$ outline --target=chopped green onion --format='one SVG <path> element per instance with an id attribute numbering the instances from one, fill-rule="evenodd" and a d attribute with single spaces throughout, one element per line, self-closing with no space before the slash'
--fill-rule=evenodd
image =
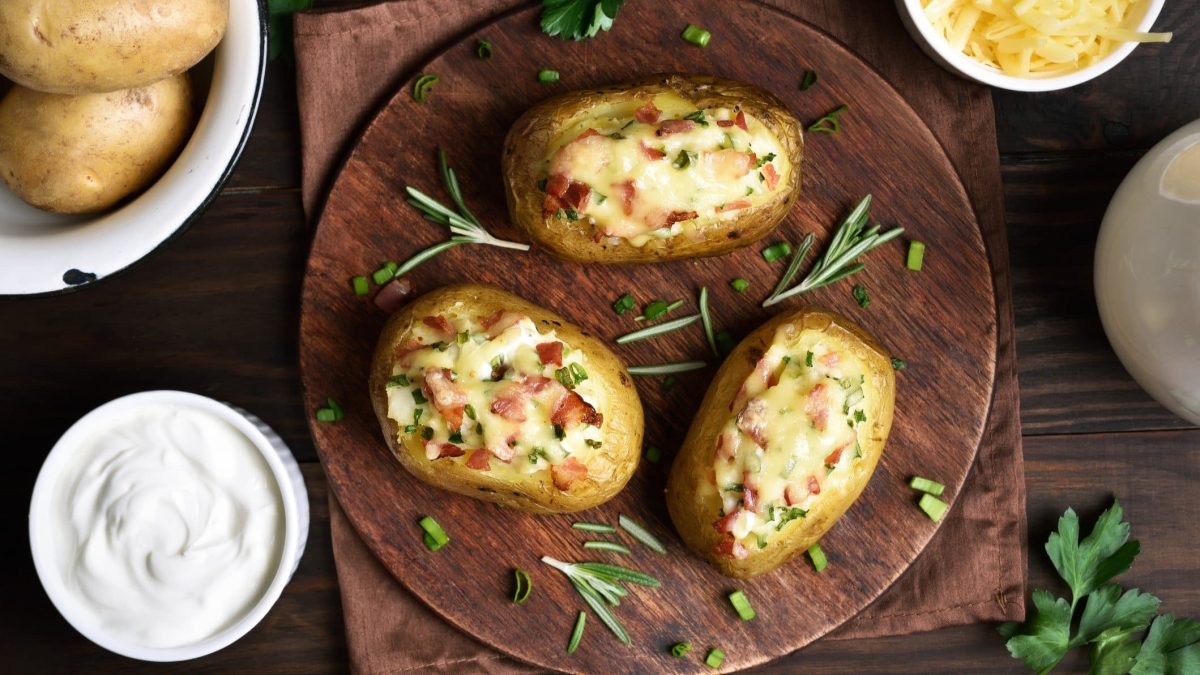
<path id="1" fill-rule="evenodd" d="M 393 278 L 394 278 L 397 267 L 395 263 L 390 261 L 384 264 L 381 268 L 375 271 L 372 275 L 372 279 L 376 285 L 382 285 Z"/>
<path id="2" fill-rule="evenodd" d="M 637 322 L 656 319 L 675 310 L 684 304 L 684 300 L 678 300 L 668 303 L 663 300 L 655 300 L 645 306 L 641 315 L 635 318 Z"/>
<path id="3" fill-rule="evenodd" d="M 512 599 L 513 603 L 518 605 L 523 604 L 530 594 L 532 589 L 532 582 L 528 572 L 517 567 L 514 571 L 516 587 Z"/>
<path id="4" fill-rule="evenodd" d="M 426 100 L 431 89 L 439 80 L 439 76 L 432 74 L 422 74 L 416 80 L 412 91 L 412 95 L 415 101 L 422 102 Z"/>
<path id="5" fill-rule="evenodd" d="M 475 52 L 478 58 L 486 60 L 492 58 L 492 45 L 487 41 L 478 38 Z"/>
<path id="6" fill-rule="evenodd" d="M 727 596 L 735 610 L 743 621 L 749 621 L 755 618 L 756 614 L 744 592 L 740 590 L 737 590 Z"/>
<path id="7" fill-rule="evenodd" d="M 708 294 L 706 286 L 700 290 L 698 303 L 705 336 L 712 351 L 715 356 L 720 357 L 721 355 L 717 347 L 714 334 L 711 317 L 708 306 Z"/>
<path id="8" fill-rule="evenodd" d="M 685 149 L 682 149 L 672 163 L 672 166 L 677 169 L 686 169 L 695 161 L 696 155 L 692 152 Z"/>
<path id="9" fill-rule="evenodd" d="M 356 276 L 351 279 L 352 287 L 356 296 L 363 296 L 368 294 L 370 289 L 367 277 L 363 276 Z"/>
<path id="10" fill-rule="evenodd" d="M 766 262 L 770 263 L 787 256 L 791 254 L 792 250 L 788 243 L 786 241 L 779 242 L 768 247 L 762 251 L 762 256 Z"/>
<path id="11" fill-rule="evenodd" d="M 672 645 L 670 652 L 675 658 L 681 658 L 690 652 L 691 648 L 690 643 L 684 642 L 680 642 Z"/>
<path id="12" fill-rule="evenodd" d="M 327 398 L 327 407 L 319 408 L 316 412 L 316 420 L 322 422 L 337 422 L 342 420 L 344 416 L 343 411 L 333 398 Z"/>
<path id="13" fill-rule="evenodd" d="M 721 331 L 715 334 L 715 340 L 719 355 L 724 356 L 733 350 L 736 346 L 736 341 L 729 331 Z"/>
<path id="14" fill-rule="evenodd" d="M 812 545 L 808 550 L 808 554 L 816 571 L 821 573 L 827 566 L 827 559 L 820 546 L 819 542 Z"/>
<path id="15" fill-rule="evenodd" d="M 618 344 L 625 344 L 653 337 L 678 330 L 702 318 L 700 314 L 696 314 L 683 317 L 645 328 L 617 337 L 614 341 Z"/>
<path id="16" fill-rule="evenodd" d="M 896 357 L 891 357 L 891 363 L 894 370 L 903 370 L 907 367 L 907 362 L 903 359 Z"/>
<path id="17" fill-rule="evenodd" d="M 627 516 L 621 514 L 619 517 L 619 526 L 645 546 L 655 552 L 662 554 L 666 554 L 666 548 L 656 537 L 647 530 Z"/>
<path id="18" fill-rule="evenodd" d="M 430 426 L 425 426 L 422 430 L 422 437 L 426 440 L 432 440 L 434 434 L 434 430 Z"/>
<path id="19" fill-rule="evenodd" d="M 405 374 L 402 374 L 390 377 L 387 383 L 387 387 L 403 386 L 404 387 L 410 386 L 410 382 Z"/>
<path id="20" fill-rule="evenodd" d="M 806 91 L 818 82 L 818 76 L 816 70 L 806 70 L 800 84 L 800 91 Z"/>
<path id="21" fill-rule="evenodd" d="M 735 292 L 742 293 L 748 289 L 750 284 L 745 278 L 736 278 L 730 281 L 730 286 Z"/>
<path id="22" fill-rule="evenodd" d="M 715 647 L 710 649 L 704 663 L 713 669 L 719 669 L 725 658 L 725 654 L 721 649 Z"/>
<path id="23" fill-rule="evenodd" d="M 917 240 L 912 240 L 909 245 L 906 262 L 906 266 L 909 270 L 916 271 L 921 271 L 923 266 L 923 259 L 925 248 L 925 244 Z"/>
<path id="24" fill-rule="evenodd" d="M 813 367 L 813 361 L 814 353 L 811 351 L 807 351 L 805 361 L 806 367 Z"/>
<path id="25" fill-rule="evenodd" d="M 698 110 L 682 117 L 682 119 L 694 121 L 701 126 L 710 126 L 706 118 L 703 110 Z"/>
<path id="26" fill-rule="evenodd" d="M 647 446 L 645 453 L 646 460 L 652 463 L 658 463 L 661 459 L 661 450 L 655 446 Z"/>
<path id="27" fill-rule="evenodd" d="M 945 485 L 926 478 L 917 476 L 910 479 L 909 486 L 916 490 L 936 496 L 940 496 L 944 493 Z"/>
<path id="28" fill-rule="evenodd" d="M 542 83 L 551 83 L 559 81 L 560 75 L 557 70 L 543 69 L 538 72 L 537 77 L 538 81 Z"/>
<path id="29" fill-rule="evenodd" d="M 583 636 L 586 624 L 587 615 L 585 611 L 580 611 L 574 626 L 568 645 L 567 650 L 568 654 L 573 654 L 577 649 Z"/>
<path id="30" fill-rule="evenodd" d="M 706 47 L 711 38 L 711 33 L 692 24 L 688 24 L 682 33 L 682 38 L 686 41 L 698 47 Z"/>
<path id="31" fill-rule="evenodd" d="M 425 516 L 419 522 L 420 527 L 425 531 L 424 541 L 427 547 L 431 551 L 437 551 L 448 543 L 450 539 L 438 522 L 430 516 Z"/>
<path id="32" fill-rule="evenodd" d="M 921 497 L 918 505 L 934 523 L 940 522 L 949 508 L 947 503 L 928 493 L 924 493 Z"/>
<path id="33" fill-rule="evenodd" d="M 626 293 L 613 303 L 613 310 L 619 315 L 623 314 L 637 306 L 632 294 Z"/>
<path id="34" fill-rule="evenodd" d="M 645 376 L 666 375 L 692 371 L 702 369 L 707 367 L 707 363 L 700 361 L 689 361 L 683 362 L 669 363 L 645 366 L 631 366 L 626 369 L 631 375 L 638 376 Z"/>
<path id="35" fill-rule="evenodd" d="M 837 134 L 840 130 L 840 124 L 839 115 L 848 110 L 848 106 L 843 104 L 819 119 L 807 128 L 808 131 L 830 134 Z"/>
<path id="36" fill-rule="evenodd" d="M 627 547 L 617 543 L 605 541 L 592 540 L 583 542 L 583 548 L 589 549 L 604 550 L 629 555 L 630 551 Z"/>
<path id="37" fill-rule="evenodd" d="M 869 307 L 871 303 L 867 289 L 861 285 L 855 285 L 852 289 L 852 294 L 859 306 L 863 308 Z"/>
<path id="38" fill-rule="evenodd" d="M 588 532 L 607 534 L 614 533 L 617 531 L 615 527 L 605 524 L 585 522 L 577 522 L 572 525 L 572 528 Z"/>
<path id="39" fill-rule="evenodd" d="M 424 404 L 428 402 L 420 389 L 413 389 L 411 392 L 415 404 L 419 405 Z"/>
<path id="40" fill-rule="evenodd" d="M 570 373 L 575 384 L 578 384 L 588 379 L 588 374 L 582 365 L 576 362 L 572 362 L 568 367 Z"/>

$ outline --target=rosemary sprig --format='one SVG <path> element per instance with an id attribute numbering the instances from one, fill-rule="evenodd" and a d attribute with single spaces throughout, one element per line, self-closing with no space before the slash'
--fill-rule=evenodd
<path id="1" fill-rule="evenodd" d="M 629 593 L 619 582 L 634 583 L 651 587 L 660 587 L 660 582 L 655 578 L 640 572 L 619 566 L 599 563 L 566 563 L 547 556 L 540 559 L 546 564 L 564 573 L 588 606 L 602 623 L 624 644 L 630 644 L 630 638 L 624 627 L 608 607 L 618 606 L 621 598 Z"/>
<path id="2" fill-rule="evenodd" d="M 637 376 L 643 376 L 666 375 L 692 371 L 702 369 L 708 365 L 703 361 L 688 361 L 684 362 L 669 363 L 643 366 L 631 366 L 627 368 L 630 375 Z"/>
<path id="3" fill-rule="evenodd" d="M 700 313 L 682 317 L 634 331 L 620 336 L 615 339 L 616 344 L 624 344 L 650 338 L 677 330 L 687 326 L 701 318 Z"/>
<path id="4" fill-rule="evenodd" d="M 699 295 L 698 303 L 706 339 L 713 353 L 717 358 L 721 358 L 721 354 L 717 347 L 710 312 L 708 306 L 708 295 L 707 286 L 701 288 Z"/>
<path id="5" fill-rule="evenodd" d="M 817 263 L 801 282 L 788 290 L 784 290 L 792 281 L 803 257 L 811 245 L 811 234 L 804 240 L 780 282 L 769 297 L 762 303 L 762 307 L 768 307 L 788 298 L 834 283 L 864 269 L 866 263 L 856 262 L 860 257 L 903 233 L 904 228 L 895 228 L 881 233 L 878 224 L 866 228 L 872 196 L 868 194 L 839 224 L 827 249 Z"/>
<path id="6" fill-rule="evenodd" d="M 528 251 L 531 245 L 499 239 L 493 236 L 466 205 L 455 171 L 449 167 L 445 151 L 439 147 L 439 169 L 445 188 L 457 210 L 452 210 L 423 192 L 411 186 L 406 187 L 406 192 L 409 196 L 408 202 L 423 213 L 427 219 L 447 227 L 452 234 L 449 239 L 418 252 L 399 266 L 394 276 L 402 276 L 426 261 L 451 248 L 464 244 L 484 244 L 509 249 Z"/>

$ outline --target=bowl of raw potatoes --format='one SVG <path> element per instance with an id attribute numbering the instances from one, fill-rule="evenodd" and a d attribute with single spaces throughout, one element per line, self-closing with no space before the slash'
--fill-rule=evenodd
<path id="1" fill-rule="evenodd" d="M 1077 0 L 1065 3 L 1058 0 L 895 0 L 906 29 L 928 55 L 945 68 L 958 75 L 993 87 L 1024 92 L 1037 92 L 1065 89 L 1098 77 L 1125 59 L 1139 43 L 1170 41 L 1171 33 L 1149 33 L 1166 0 Z"/>

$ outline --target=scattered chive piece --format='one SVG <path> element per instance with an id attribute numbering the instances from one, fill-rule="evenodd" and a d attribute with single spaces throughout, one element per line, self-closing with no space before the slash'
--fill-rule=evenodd
<path id="1" fill-rule="evenodd" d="M 935 481 L 919 476 L 915 476 L 910 479 L 909 486 L 914 489 L 922 492 L 936 496 L 940 496 L 943 494 L 945 487 L 944 485 Z"/>
<path id="2" fill-rule="evenodd" d="M 682 38 L 686 41 L 698 47 L 706 47 L 711 38 L 711 33 L 692 24 L 688 24 L 682 33 Z"/>
<path id="3" fill-rule="evenodd" d="M 898 371 L 906 368 L 907 364 L 905 360 L 897 357 L 891 357 L 891 363 L 893 368 Z"/>
<path id="4" fill-rule="evenodd" d="M 715 356 L 720 357 L 720 353 L 717 347 L 712 324 L 711 316 L 708 307 L 708 294 L 706 286 L 700 290 L 698 303 L 705 336 L 712 351 Z"/>
<path id="5" fill-rule="evenodd" d="M 816 70 L 806 70 L 800 84 L 800 91 L 806 91 L 818 82 L 818 76 Z"/>
<path id="6" fill-rule="evenodd" d="M 700 361 L 681 362 L 660 364 L 645 366 L 631 366 L 626 369 L 631 375 L 638 376 L 645 376 L 666 375 L 697 370 L 707 367 L 707 363 Z"/>
<path id="7" fill-rule="evenodd" d="M 431 552 L 439 550 L 449 542 L 449 537 L 435 519 L 430 516 L 425 516 L 419 522 L 420 527 L 425 531 L 424 541 L 427 547 Z"/>
<path id="8" fill-rule="evenodd" d="M 647 306 L 642 315 L 635 317 L 635 321 L 640 322 L 655 319 L 670 313 L 682 306 L 685 300 L 679 299 L 668 304 L 664 302 L 665 308 L 661 311 L 653 310 L 656 312 L 652 317 L 650 314 L 652 306 L 661 301 L 656 301 Z"/>
<path id="9" fill-rule="evenodd" d="M 702 318 L 700 314 L 695 314 L 669 321 L 642 329 L 618 337 L 614 340 L 618 344 L 624 344 L 653 337 L 678 330 Z"/>
<path id="10" fill-rule="evenodd" d="M 576 651 L 580 643 L 585 630 L 587 615 L 585 611 L 580 611 L 574 626 L 567 648 L 567 653 L 572 654 Z"/>
<path id="11" fill-rule="evenodd" d="M 523 604 L 530 594 L 532 589 L 532 582 L 528 572 L 517 567 L 514 571 L 516 586 L 513 598 L 513 603 L 518 605 Z"/>
<path id="12" fill-rule="evenodd" d="M 827 566 L 827 559 L 820 546 L 819 542 L 812 545 L 808 550 L 808 554 L 816 571 L 821 573 Z"/>
<path id="13" fill-rule="evenodd" d="M 583 542 L 583 547 L 586 549 L 604 550 L 619 553 L 626 555 L 630 555 L 630 549 L 623 545 L 614 542 L 595 540 Z"/>
<path id="14" fill-rule="evenodd" d="M 420 405 L 424 404 L 428 402 L 420 389 L 413 389 L 411 392 L 415 404 Z"/>
<path id="15" fill-rule="evenodd" d="M 789 243 L 785 242 L 779 242 L 768 247 L 762 251 L 762 256 L 766 262 L 770 263 L 790 255 L 792 251 Z"/>
<path id="16" fill-rule="evenodd" d="M 721 356 L 725 355 L 732 351 L 736 346 L 736 341 L 729 331 L 721 331 L 715 334 L 715 339 L 718 351 Z"/>
<path id="17" fill-rule="evenodd" d="M 807 131 L 831 134 L 837 134 L 840 130 L 840 124 L 839 115 L 849 109 L 848 105 L 842 104 L 824 116 L 819 119 L 807 128 Z"/>
<path id="18" fill-rule="evenodd" d="M 585 522 L 576 522 L 571 526 L 575 529 L 595 533 L 609 534 L 614 533 L 617 531 L 615 527 L 605 524 Z"/>
<path id="19" fill-rule="evenodd" d="M 713 647 L 708 653 L 704 663 L 713 669 L 719 669 L 725 658 L 725 654 L 721 649 Z"/>
<path id="20" fill-rule="evenodd" d="M 909 270 L 916 271 L 921 271 L 923 266 L 923 259 L 925 248 L 925 244 L 917 240 L 912 240 L 909 245 L 906 262 L 906 266 Z"/>
<path id="21" fill-rule="evenodd" d="M 621 514 L 618 519 L 620 527 L 627 532 L 642 544 L 656 553 L 665 554 L 666 550 L 665 546 L 647 530 L 627 516 Z"/>
<path id="22" fill-rule="evenodd" d="M 388 387 L 399 386 L 403 386 L 405 387 L 410 386 L 410 382 L 405 374 L 400 374 L 389 378 L 387 385 Z"/>
<path id="23" fill-rule="evenodd" d="M 672 645 L 670 652 L 675 658 L 681 658 L 690 652 L 691 648 L 690 643 L 684 642 L 680 642 Z"/>
<path id="24" fill-rule="evenodd" d="M 334 422 L 341 421 L 344 416 L 343 411 L 334 399 L 328 397 L 327 402 L 327 407 L 319 408 L 316 412 L 316 420 L 322 422 Z"/>
<path id="25" fill-rule="evenodd" d="M 612 305 L 615 312 L 620 315 L 632 309 L 636 306 L 636 302 L 631 294 L 625 293 L 616 301 Z"/>
<path id="26" fill-rule="evenodd" d="M 855 285 L 852 289 L 852 294 L 860 307 L 865 308 L 869 307 L 871 303 L 867 289 L 861 285 Z"/>
<path id="27" fill-rule="evenodd" d="M 426 100 L 431 89 L 439 80 L 439 76 L 432 74 L 422 74 L 417 78 L 412 91 L 412 95 L 415 101 L 422 102 Z"/>
<path id="28" fill-rule="evenodd" d="M 372 279 L 376 285 L 382 285 L 386 283 L 394 277 L 395 271 L 394 262 L 390 266 L 386 263 L 372 274 Z"/>
<path id="29" fill-rule="evenodd" d="M 559 81 L 560 75 L 558 71 L 549 69 L 543 69 L 538 72 L 537 77 L 538 81 L 542 83 L 551 83 Z"/>
<path id="30" fill-rule="evenodd" d="M 646 448 L 645 457 L 650 463 L 658 463 L 661 459 L 661 450 L 655 446 L 650 446 Z"/>
<path id="31" fill-rule="evenodd" d="M 492 58 L 492 46 L 490 42 L 478 38 L 475 52 L 478 58 L 486 60 Z"/>
<path id="32" fill-rule="evenodd" d="M 736 278 L 730 281 L 731 288 L 736 292 L 741 293 L 745 292 L 749 287 L 749 282 L 743 278 Z"/>
<path id="33" fill-rule="evenodd" d="M 744 621 L 749 621 L 755 618 L 756 614 L 744 592 L 740 590 L 730 593 L 728 597 L 732 605 L 740 617 Z"/>
<path id="34" fill-rule="evenodd" d="M 807 351 L 805 361 L 806 367 L 813 367 L 813 359 L 814 353 L 811 351 Z"/>
<path id="35" fill-rule="evenodd" d="M 932 494 L 926 493 L 922 495 L 918 505 L 934 523 L 940 522 L 948 509 L 948 504 Z"/>
<path id="36" fill-rule="evenodd" d="M 356 276 L 351 279 L 351 284 L 356 296 L 363 296 L 369 294 L 369 283 L 367 277 L 363 276 Z"/>

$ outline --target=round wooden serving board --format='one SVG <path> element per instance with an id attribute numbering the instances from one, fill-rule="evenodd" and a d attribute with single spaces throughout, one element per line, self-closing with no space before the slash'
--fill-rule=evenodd
<path id="1" fill-rule="evenodd" d="M 448 48 L 421 70 L 442 76 L 426 103 L 414 103 L 407 86 L 376 116 L 337 178 L 315 237 L 303 291 L 300 348 L 306 403 L 313 410 L 332 397 L 346 409 L 341 423 L 312 423 L 312 433 L 331 487 L 361 536 L 396 579 L 453 625 L 495 649 L 527 662 L 554 669 L 606 673 L 701 672 L 708 647 L 724 648 L 727 671 L 750 666 L 797 650 L 853 617 L 899 577 L 934 536 L 937 526 L 922 514 L 906 481 L 915 473 L 945 482 L 952 503 L 974 460 L 989 409 L 995 366 L 995 310 L 989 265 L 973 211 L 954 169 L 931 132 L 890 85 L 837 41 L 793 17 L 756 3 L 714 2 L 697 3 L 635 2 L 624 6 L 613 31 L 584 42 L 564 42 L 539 33 L 535 6 L 503 16 Z M 563 263 L 538 250 L 521 253 L 483 246 L 458 247 L 426 263 L 410 275 L 418 293 L 464 280 L 494 284 L 554 310 L 591 333 L 610 339 L 635 328 L 633 312 L 618 317 L 609 305 L 627 290 L 644 303 L 656 298 L 689 300 L 676 316 L 694 312 L 698 288 L 708 285 L 715 324 L 741 338 L 770 315 L 758 306 L 784 270 L 785 262 L 767 264 L 759 253 L 766 244 L 815 232 L 820 253 L 835 222 L 868 192 L 875 196 L 873 218 L 886 227 L 899 225 L 929 246 L 923 272 L 906 271 L 901 240 L 870 253 L 864 273 L 798 299 L 827 305 L 860 323 L 909 366 L 898 374 L 895 422 L 882 461 L 862 497 L 823 539 L 830 566 L 820 575 L 803 559 L 748 583 L 725 579 L 682 546 L 667 517 L 663 494 L 667 469 L 716 367 L 699 326 L 615 349 L 631 365 L 705 358 L 711 368 L 679 376 L 675 387 L 665 391 L 662 378 L 638 379 L 646 414 L 646 443 L 664 450 L 663 461 L 643 464 L 625 491 L 607 505 L 576 515 L 535 517 L 431 488 L 407 474 L 389 452 L 369 403 L 366 381 L 370 357 L 385 316 L 366 298 L 355 297 L 348 280 L 445 238 L 446 232 L 405 203 L 403 188 L 409 184 L 447 201 L 437 173 L 436 149 L 445 146 L 469 204 L 497 236 L 520 239 L 507 218 L 499 170 L 501 145 L 507 129 L 526 108 L 549 95 L 670 71 L 704 73 L 753 82 L 780 96 L 800 119 L 809 123 L 843 102 L 850 106 L 838 135 L 807 134 L 803 195 L 775 236 L 727 256 L 644 266 L 591 266 Z M 564 653 L 572 624 L 583 604 L 563 575 L 538 561 L 544 554 L 568 561 L 599 559 L 649 571 L 664 583 L 660 589 L 635 588 L 615 612 L 633 639 L 625 648 L 593 616 L 577 654 Z M 616 523 L 618 513 L 630 514 L 665 541 L 669 553 L 660 557 L 621 534 L 634 551 L 629 558 L 580 548 L 587 536 L 569 526 L 579 520 Z M 453 540 L 437 554 L 426 551 L 416 521 L 432 514 Z M 706 50 L 682 42 L 680 29 L 700 16 L 715 33 Z M 529 570 L 536 586 L 523 606 L 511 604 L 513 567 Z M 741 622 L 725 597 L 734 588 L 745 590 L 759 617 Z M 850 295 L 854 282 L 870 289 L 871 306 L 862 310 Z M 684 660 L 666 653 L 676 641 L 689 641 L 696 651 Z M 803 93 L 798 85 L 805 68 L 819 72 L 820 84 Z M 486 38 L 495 48 L 490 61 L 475 57 L 476 38 Z M 559 84 L 538 84 L 541 67 L 561 71 Z M 734 276 L 747 278 L 751 289 L 738 295 L 727 284 Z"/>

